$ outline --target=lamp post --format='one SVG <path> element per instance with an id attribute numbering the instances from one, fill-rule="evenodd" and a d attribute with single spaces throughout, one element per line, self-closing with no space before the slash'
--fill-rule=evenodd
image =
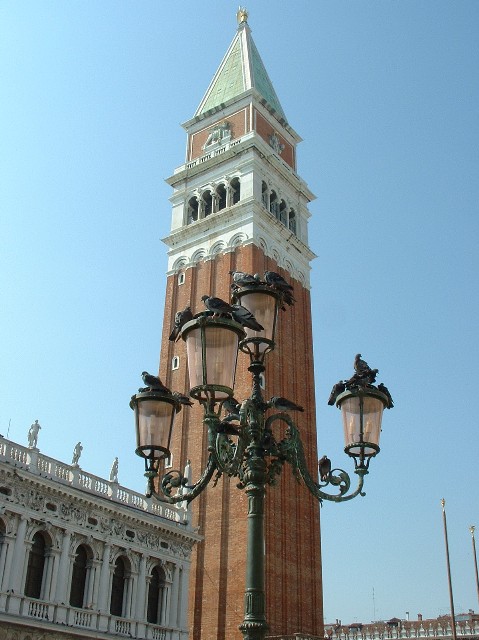
<path id="1" fill-rule="evenodd" d="M 475 579 L 478 601 L 479 603 L 479 578 L 477 558 L 475 540 L 475 526 L 471 525 L 469 528 L 470 534 L 471 532 L 472 542 L 473 556 L 475 572 Z"/>
<path id="2" fill-rule="evenodd" d="M 250 312 L 261 328 L 250 328 L 235 321 L 236 314 L 207 311 L 198 314 L 181 328 L 181 335 L 186 344 L 190 384 L 189 394 L 202 405 L 208 433 L 208 456 L 205 468 L 197 482 L 191 485 L 180 471 L 169 471 L 160 478 L 160 462 L 170 455 L 169 446 L 175 413 L 181 409 L 178 397 L 163 386 L 159 380 L 132 397 L 130 405 L 135 411 L 137 428 L 137 454 L 145 459 L 145 475 L 148 480 L 148 494 L 168 503 L 189 502 L 204 490 L 216 472 L 216 479 L 223 474 L 239 479 L 238 487 L 248 495 L 246 581 L 244 601 L 244 619 L 240 627 L 245 640 L 263 640 L 268 628 L 265 614 L 264 523 L 264 503 L 267 485 L 273 485 L 286 462 L 290 465 L 295 476 L 300 479 L 319 502 L 326 500 L 341 502 L 361 495 L 370 460 L 379 452 L 379 439 L 383 409 L 393 407 L 391 396 L 384 385 L 374 385 L 377 372 L 356 355 L 354 376 L 334 385 L 329 401 L 342 411 L 346 453 L 354 460 L 358 484 L 351 492 L 351 479 L 345 471 L 331 468 L 331 463 L 325 456 L 320 462 L 320 482 L 316 482 L 307 467 L 299 431 L 287 411 L 291 403 L 283 398 L 263 399 L 261 387 L 266 357 L 275 347 L 275 332 L 279 309 L 292 302 L 291 295 L 280 286 L 258 279 L 249 286 L 234 286 L 233 302 Z M 233 398 L 234 383 L 238 350 L 249 355 L 252 389 L 250 397 L 238 404 Z M 328 484 L 337 490 L 330 495 L 323 490 Z M 221 418 L 224 409 L 228 414 Z"/>
<path id="3" fill-rule="evenodd" d="M 445 504 L 445 499 L 442 497 L 441 502 L 443 518 L 443 525 L 445 545 L 446 559 L 448 582 L 449 596 L 450 602 L 451 616 L 452 624 L 451 622 L 452 634 L 453 640 L 457 639 L 456 629 L 456 625 L 453 595 L 451 573 L 448 538 L 447 523 Z"/>

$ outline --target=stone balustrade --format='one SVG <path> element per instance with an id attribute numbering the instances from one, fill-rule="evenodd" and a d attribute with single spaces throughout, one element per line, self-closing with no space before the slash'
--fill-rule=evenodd
<path id="1" fill-rule="evenodd" d="M 35 475 L 44 477 L 65 485 L 89 492 L 94 495 L 120 503 L 166 519 L 185 524 L 188 520 L 188 514 L 184 502 L 177 505 L 166 505 L 113 482 L 84 471 L 77 465 L 69 465 L 44 455 L 36 448 L 25 447 L 0 436 L 0 461 L 25 470 Z"/>
<path id="2" fill-rule="evenodd" d="M 105 613 L 76 608 L 62 604 L 55 604 L 22 596 L 20 596 L 20 604 L 18 608 L 18 596 L 15 600 L 12 622 L 20 615 L 26 625 L 30 621 L 32 627 L 37 622 L 47 623 L 96 632 L 128 637 L 139 637 L 154 640 L 169 640 L 177 636 L 177 632 L 170 628 L 132 619 L 121 618 Z M 10 607 L 11 595 L 3 593 L 0 597 L 0 613 L 7 617 L 11 614 Z"/>

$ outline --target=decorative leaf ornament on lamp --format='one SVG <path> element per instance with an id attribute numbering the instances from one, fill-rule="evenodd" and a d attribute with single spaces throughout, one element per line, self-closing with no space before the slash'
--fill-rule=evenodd
<path id="1" fill-rule="evenodd" d="M 178 315 L 170 339 L 184 338 L 186 344 L 190 384 L 189 395 L 200 402 L 204 411 L 203 421 L 208 433 L 207 463 L 198 480 L 194 484 L 179 471 L 170 471 L 159 478 L 160 461 L 170 455 L 171 431 L 175 414 L 182 408 L 178 398 L 186 399 L 184 395 L 172 393 L 156 377 L 143 374 L 146 387 L 132 397 L 130 405 L 135 411 L 137 438 L 137 454 L 144 458 L 149 494 L 167 503 L 190 502 L 206 488 L 214 475 L 218 478 L 223 474 L 239 479 L 238 487 L 248 495 L 248 527 L 245 616 L 240 628 L 246 640 L 263 640 L 266 633 L 264 582 L 264 500 L 267 485 L 274 485 L 286 462 L 290 465 L 295 476 L 301 479 L 318 501 L 342 502 L 364 494 L 362 490 L 370 459 L 378 453 L 383 409 L 394 405 L 385 385 L 374 385 L 378 371 L 369 367 L 359 354 L 355 357 L 353 377 L 335 384 L 328 402 L 341 408 L 345 438 L 345 451 L 354 461 L 359 484 L 350 492 L 351 478 L 345 471 L 331 467 L 331 461 L 324 455 L 319 462 L 319 475 L 308 470 L 299 430 L 289 412 L 302 412 L 303 408 L 286 398 L 274 397 L 267 401 L 263 398 L 261 385 L 266 355 L 275 349 L 275 334 L 280 311 L 295 303 L 292 288 L 279 273 L 266 272 L 263 277 L 232 271 L 232 304 L 206 295 L 202 298 L 207 310 L 192 317 L 189 307 Z M 238 403 L 233 397 L 238 350 L 249 354 L 252 389 L 250 397 Z M 337 490 L 332 495 L 323 490 L 328 486 Z"/>

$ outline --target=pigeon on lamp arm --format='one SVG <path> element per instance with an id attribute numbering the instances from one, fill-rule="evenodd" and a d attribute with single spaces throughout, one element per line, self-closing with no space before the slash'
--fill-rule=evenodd
<path id="1" fill-rule="evenodd" d="M 172 395 L 181 405 L 188 406 L 193 406 L 193 403 L 189 397 L 179 392 L 178 392 L 173 391 Z"/>
<path id="2" fill-rule="evenodd" d="M 325 454 L 318 462 L 318 467 L 319 475 L 322 482 L 326 481 L 329 477 L 331 470 L 331 461 Z"/>
<path id="3" fill-rule="evenodd" d="M 234 420 L 239 420 L 239 413 L 241 406 L 235 398 L 231 396 L 225 399 L 222 406 L 224 410 L 225 410 L 227 414 L 223 421 L 228 422 Z"/>
<path id="4" fill-rule="evenodd" d="M 268 406 L 276 409 L 280 411 L 297 411 L 304 412 L 304 408 L 287 399 L 283 397 L 272 397 L 268 403 Z"/>

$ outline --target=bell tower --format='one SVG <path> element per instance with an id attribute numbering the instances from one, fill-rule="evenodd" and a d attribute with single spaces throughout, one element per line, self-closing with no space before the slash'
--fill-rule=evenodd
<path id="1" fill-rule="evenodd" d="M 187 134 L 186 160 L 167 181 L 173 187 L 171 232 L 164 241 L 168 246 L 168 270 L 159 377 L 172 389 L 187 393 L 189 385 L 184 342 L 168 340 L 176 312 L 190 305 L 193 313 L 205 310 L 200 298 L 205 294 L 230 300 L 231 270 L 263 274 L 265 270 L 277 271 L 294 286 L 295 304 L 280 314 L 276 349 L 267 357 L 263 397 L 284 396 L 303 406 L 304 413 L 295 415 L 312 473 L 317 469 L 317 456 L 310 292 L 310 261 L 315 257 L 308 245 L 308 205 L 314 196 L 296 172 L 296 148 L 301 139 L 290 126 L 251 35 L 245 9 L 238 10 L 238 29 L 194 116 L 183 125 Z M 266 564 L 266 611 L 270 636 L 300 633 L 323 637 L 323 627 L 319 504 L 285 467 L 275 487 L 267 487 L 264 548 Z M 192 640 L 229 640 L 242 638 L 237 626 L 242 622 L 245 575 L 247 498 L 232 479 L 223 476 L 192 503 L 193 520 L 204 540 L 198 544 L 191 575 L 189 620 Z M 176 420 L 169 464 L 182 470 L 189 459 L 194 482 L 204 468 L 207 455 L 206 431 L 202 428 L 202 407 L 185 407 Z M 234 396 L 240 401 L 251 394 L 247 356 L 239 354 Z"/>

